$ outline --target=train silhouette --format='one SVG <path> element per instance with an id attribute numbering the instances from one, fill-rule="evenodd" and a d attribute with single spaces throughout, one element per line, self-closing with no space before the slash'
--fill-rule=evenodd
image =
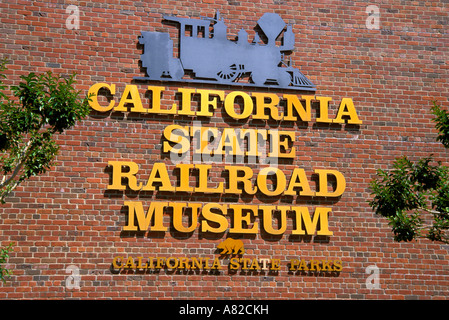
<path id="1" fill-rule="evenodd" d="M 248 42 L 248 33 L 242 29 L 238 32 L 237 40 L 228 40 L 227 27 L 217 10 L 215 18 L 203 18 L 198 19 L 182 18 L 174 16 L 163 16 L 165 20 L 179 23 L 179 58 L 174 57 L 173 50 L 173 42 L 168 33 L 142 31 L 138 42 L 144 45 L 143 52 L 141 56 L 142 67 L 146 68 L 147 77 L 136 77 L 134 79 L 180 81 L 227 84 L 231 85 L 247 85 L 263 87 L 277 87 L 289 89 L 316 90 L 316 86 L 298 70 L 284 61 L 285 53 L 290 52 L 294 49 L 295 38 L 290 25 L 286 25 L 279 15 L 272 13 L 265 13 L 257 22 L 267 39 L 267 44 L 260 43 L 260 34 L 257 32 L 252 42 Z M 191 71 L 195 78 L 183 78 L 187 71 Z M 283 33 L 281 46 L 276 45 L 276 40 Z M 246 77 L 252 82 L 238 81 Z"/>

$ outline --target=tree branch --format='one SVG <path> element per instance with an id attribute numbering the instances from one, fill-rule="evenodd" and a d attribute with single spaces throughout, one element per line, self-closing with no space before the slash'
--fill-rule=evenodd
<path id="1" fill-rule="evenodd" d="M 6 175 L 4 176 L 0 185 L 0 188 L 7 186 L 10 182 L 12 180 L 17 176 L 25 161 L 27 157 L 27 154 L 31 151 L 30 147 L 32 143 L 32 139 L 30 139 L 27 143 L 19 158 L 20 160 L 18 164 L 11 175 L 8 179 L 6 179 Z M 12 191 L 17 185 L 17 182 L 14 186 L 8 193 Z M 3 200 L 4 196 L 2 196 Z"/>
<path id="2" fill-rule="evenodd" d="M 434 214 L 443 214 L 443 212 L 438 211 L 425 208 L 419 208 L 427 212 Z"/>

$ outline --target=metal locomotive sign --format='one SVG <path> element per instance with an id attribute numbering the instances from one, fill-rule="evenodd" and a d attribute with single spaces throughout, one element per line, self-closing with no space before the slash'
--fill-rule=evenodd
<path id="1" fill-rule="evenodd" d="M 134 77 L 139 80 L 156 80 L 186 82 L 215 83 L 230 85 L 247 85 L 261 87 L 271 87 L 287 89 L 297 89 L 311 91 L 316 91 L 316 86 L 298 70 L 285 61 L 285 54 L 293 51 L 295 40 L 291 25 L 286 25 L 280 16 L 274 13 L 265 13 L 257 22 L 267 39 L 267 44 L 261 43 L 261 34 L 257 33 L 251 43 L 248 40 L 248 33 L 241 28 L 235 41 L 228 40 L 227 27 L 217 11 L 215 19 L 206 18 L 202 19 L 193 19 L 170 16 L 164 16 L 164 20 L 179 23 L 179 58 L 173 57 L 173 41 L 168 33 L 142 31 L 139 43 L 144 45 L 144 49 L 141 59 L 142 65 L 146 70 L 147 77 Z M 276 40 L 282 35 L 282 45 L 276 46 Z M 193 78 L 185 77 L 186 73 L 193 74 Z"/>
<path id="2" fill-rule="evenodd" d="M 105 104 L 97 99 L 100 92 L 109 91 L 109 95 L 116 97 L 116 85 L 112 83 L 96 83 L 89 89 L 90 105 L 97 112 L 119 112 L 137 114 L 154 114 L 192 117 L 193 123 L 189 125 L 182 121 L 167 125 L 162 132 L 161 152 L 169 157 L 170 163 L 150 161 L 151 169 L 146 173 L 141 171 L 142 164 L 128 159 L 116 159 L 108 161 L 111 175 L 107 189 L 117 191 L 181 193 L 253 195 L 268 197 L 307 197 L 327 199 L 341 197 L 346 190 L 346 180 L 342 173 L 334 169 L 315 168 L 313 173 L 307 174 L 304 168 L 296 167 L 288 174 L 278 167 L 278 159 L 289 161 L 296 158 L 297 131 L 259 128 L 220 128 L 203 125 L 201 121 L 221 113 L 237 120 L 269 120 L 283 122 L 312 121 L 312 104 L 319 105 L 319 117 L 315 118 L 315 123 L 359 125 L 363 124 L 351 98 L 342 98 L 335 116 L 329 114 L 332 98 L 308 94 L 302 95 L 284 93 L 281 97 L 272 92 L 225 91 L 216 89 L 180 88 L 170 97 L 163 86 L 150 85 L 140 89 L 136 84 L 126 84 L 117 105 L 115 98 Z M 144 52 L 141 56 L 142 65 L 146 67 L 147 77 L 138 79 L 169 81 L 212 83 L 294 89 L 304 91 L 315 90 L 315 86 L 298 70 L 283 64 L 283 53 L 294 49 L 294 36 L 291 28 L 276 13 L 265 13 L 257 22 L 267 37 L 267 44 L 261 45 L 257 33 L 253 42 L 249 44 L 247 34 L 241 29 L 237 41 L 228 41 L 226 27 L 218 13 L 211 29 L 211 19 L 191 19 L 168 16 L 164 19 L 180 24 L 180 58 L 173 57 L 173 43 L 168 33 L 143 32 L 138 41 L 144 45 Z M 197 230 L 201 233 L 257 234 L 261 232 L 280 237 L 288 231 L 294 236 L 312 235 L 333 236 L 327 220 L 333 208 L 317 206 L 312 212 L 307 206 L 289 205 L 274 205 L 239 203 L 152 201 L 148 203 L 129 199 L 122 204 L 128 208 L 123 232 L 167 232 L 169 227 L 164 223 L 164 216 L 171 211 L 173 230 L 188 235 Z M 225 180 L 210 185 L 213 170 L 221 170 Z M 161 101 L 164 94 L 164 100 L 174 99 L 177 94 L 181 100 L 172 104 Z M 287 231 L 287 216 L 293 219 L 293 227 Z M 192 80 L 185 75 L 186 70 L 192 71 L 196 76 Z M 185 215 L 191 215 L 189 226 L 182 222 Z M 276 46 L 276 40 L 283 33 L 282 45 Z M 251 82 L 238 81 L 245 75 L 249 75 Z M 273 223 L 274 217 L 279 217 L 279 223 Z M 147 181 L 141 179 L 149 174 Z M 192 180 L 196 180 L 195 186 L 191 185 Z"/>
<path id="3" fill-rule="evenodd" d="M 305 168 L 295 167 L 287 173 L 278 166 L 278 159 L 290 161 L 296 158 L 297 131 L 287 129 L 208 126 L 208 119 L 219 114 L 244 122 L 251 120 L 269 120 L 283 123 L 310 122 L 316 113 L 315 123 L 361 125 L 362 121 L 351 98 L 342 98 L 335 116 L 329 112 L 332 98 L 309 94 L 262 92 L 249 92 L 187 87 L 168 90 L 163 86 L 127 84 L 120 95 L 114 83 L 96 83 L 89 88 L 90 106 L 97 112 L 122 112 L 126 114 L 160 114 L 168 121 L 167 115 L 192 117 L 190 123 L 174 121 L 161 131 L 161 153 L 166 158 L 155 162 L 150 160 L 151 169 L 142 170 L 144 164 L 127 159 L 110 159 L 106 165 L 111 169 L 107 191 L 164 193 L 164 199 L 171 194 L 235 195 L 257 195 L 264 199 L 286 198 L 282 205 L 248 203 L 221 198 L 219 202 L 154 200 L 146 203 L 137 199 L 128 199 L 122 203 L 127 216 L 121 232 L 166 233 L 169 229 L 184 237 L 191 237 L 194 232 L 228 237 L 217 246 L 222 255 L 231 255 L 228 267 L 231 274 L 239 270 L 279 272 L 281 259 L 262 257 L 242 258 L 245 251 L 243 241 L 229 236 L 264 234 L 280 238 L 288 232 L 291 239 L 314 235 L 328 237 L 333 235 L 328 222 L 333 208 L 318 206 L 311 210 L 306 206 L 297 205 L 304 197 L 315 199 L 338 199 L 346 190 L 346 180 L 342 172 L 334 169 L 315 168 L 313 172 L 306 173 Z M 241 29 L 236 40 L 228 40 L 227 28 L 217 11 L 215 19 L 193 19 L 169 16 L 163 18 L 179 26 L 179 47 L 175 49 L 169 33 L 142 31 L 138 42 L 144 46 L 141 61 L 147 76 L 133 79 L 146 80 L 220 84 L 228 86 L 246 86 L 303 91 L 316 91 L 316 86 L 298 70 L 285 62 L 285 53 L 293 51 L 295 41 L 292 29 L 276 13 L 265 13 L 258 21 L 259 28 L 252 42 L 248 42 L 248 33 Z M 222 266 L 219 257 L 193 257 L 131 256 L 121 255 L 114 258 L 112 265 L 114 270 L 131 269 L 139 270 L 180 269 L 221 270 Z M 289 272 L 318 271 L 341 272 L 342 260 L 318 260 L 290 259 Z M 115 99 L 97 99 L 107 91 Z M 165 218 L 168 214 L 172 216 L 169 228 Z M 312 112 L 312 104 L 319 107 L 319 113 Z M 226 179 L 214 183 L 213 178 L 218 176 Z M 262 31 L 267 41 L 261 41 Z M 180 101 L 171 103 L 177 95 Z"/>

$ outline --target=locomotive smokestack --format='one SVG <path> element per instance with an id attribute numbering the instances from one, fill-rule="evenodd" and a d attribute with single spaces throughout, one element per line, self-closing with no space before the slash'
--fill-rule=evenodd
<path id="1" fill-rule="evenodd" d="M 285 27 L 286 25 L 284 21 L 277 14 L 273 13 L 266 13 L 258 20 L 258 24 L 268 39 L 268 45 L 273 46 L 275 45 L 275 42 L 277 37 L 282 31 Z"/>

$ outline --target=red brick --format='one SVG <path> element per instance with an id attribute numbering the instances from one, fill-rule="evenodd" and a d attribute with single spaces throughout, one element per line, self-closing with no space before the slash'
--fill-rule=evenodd
<path id="1" fill-rule="evenodd" d="M 329 114 L 334 116 L 342 97 L 352 98 L 363 124 L 357 128 L 346 126 L 323 126 L 316 123 L 317 106 L 312 106 L 313 119 L 310 123 L 299 124 L 260 122 L 258 128 L 295 130 L 297 155 L 293 161 L 279 166 L 288 176 L 296 166 L 311 174 L 317 168 L 330 168 L 343 172 L 347 183 L 346 192 L 338 199 L 295 199 L 293 205 L 332 206 L 329 224 L 334 234 L 329 240 L 295 238 L 285 234 L 280 238 L 272 239 L 263 234 L 243 238 L 247 258 L 262 257 L 282 259 L 282 269 L 277 274 L 238 272 L 230 275 L 225 264 L 219 275 L 194 271 L 184 272 L 161 270 L 157 273 L 133 272 L 126 274 L 111 274 L 109 269 L 115 256 L 155 256 L 164 257 L 199 256 L 216 257 L 216 246 L 225 236 L 200 235 L 198 231 L 181 239 L 175 237 L 168 214 L 164 222 L 171 230 L 163 234 L 130 235 L 121 231 L 125 223 L 123 201 L 142 200 L 146 205 L 153 201 L 180 201 L 291 205 L 293 200 L 281 198 L 266 202 L 259 197 L 234 197 L 193 193 L 167 195 L 156 192 L 112 192 L 107 190 L 110 175 L 106 164 L 111 160 L 134 161 L 140 165 L 143 180 L 148 178 L 152 163 L 167 161 L 155 147 L 161 144 L 162 129 L 171 124 L 192 125 L 192 119 L 162 115 L 124 117 L 120 114 L 101 115 L 95 114 L 57 138 L 61 146 L 56 165 L 47 173 L 24 182 L 0 208 L 1 245 L 14 241 L 16 246 L 9 260 L 15 274 L 2 287 L 0 299 L 38 299 L 63 298 L 100 299 L 104 298 L 123 299 L 231 298 L 236 299 L 447 299 L 449 291 L 448 248 L 425 240 L 396 244 L 386 220 L 373 214 L 367 203 L 371 198 L 369 184 L 378 168 L 389 168 L 396 157 L 406 155 L 414 160 L 431 154 L 447 165 L 447 152 L 435 139 L 436 133 L 430 112 L 431 102 L 435 98 L 448 109 L 449 82 L 449 34 L 445 32 L 449 3 L 440 2 L 414 2 L 383 1 L 380 7 L 380 30 L 368 30 L 365 26 L 367 3 L 327 4 L 317 1 L 230 1 L 176 2 L 163 4 L 159 1 L 108 1 L 107 6 L 96 1 L 83 1 L 80 5 L 80 30 L 65 29 L 66 14 L 63 6 L 17 0 L 2 2 L 0 55 L 9 58 L 7 85 L 17 85 L 24 74 L 49 70 L 66 74 L 78 72 L 76 89 L 84 94 L 96 82 L 114 83 L 117 87 L 116 104 L 127 83 L 131 85 L 133 76 L 144 76 L 139 67 L 140 48 L 137 39 L 141 31 L 169 32 L 173 38 L 178 36 L 175 26 L 162 23 L 163 14 L 176 14 L 183 17 L 213 16 L 218 9 L 230 32 L 236 34 L 243 26 L 252 40 L 254 24 L 266 12 L 277 12 L 287 22 L 292 24 L 296 39 L 295 51 L 290 55 L 292 64 L 318 85 L 316 95 L 332 97 Z M 288 271 L 287 262 L 291 258 L 343 260 L 343 271 L 333 275 Z M 166 87 L 162 102 L 162 109 L 168 109 L 180 101 L 172 98 L 179 87 L 232 91 L 286 93 L 282 91 L 240 87 L 163 83 L 137 84 L 143 95 L 147 85 L 162 85 Z M 215 127 L 254 128 L 254 121 L 228 121 L 221 104 L 205 125 Z M 68 265 L 78 266 L 81 277 L 81 290 L 65 289 Z M 367 289 L 365 268 L 376 264 L 380 269 L 380 289 Z M 221 174 L 222 164 L 214 166 L 210 184 L 226 180 Z M 52 70 L 52 63 L 61 66 Z"/>

